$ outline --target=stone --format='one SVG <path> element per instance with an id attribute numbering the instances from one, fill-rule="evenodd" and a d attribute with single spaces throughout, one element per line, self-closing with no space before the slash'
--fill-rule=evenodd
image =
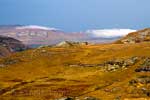
<path id="1" fill-rule="evenodd" d="M 78 42 L 68 41 L 65 41 L 61 42 L 57 44 L 56 43 L 56 47 L 73 47 L 80 46 L 89 45 L 89 43 L 87 42 Z"/>
<path id="2" fill-rule="evenodd" d="M 84 100 L 100 100 L 100 99 L 93 97 L 85 97 Z"/>
<path id="3" fill-rule="evenodd" d="M 136 62 L 137 64 L 137 62 L 139 59 L 139 57 L 130 57 L 132 58 L 125 59 L 119 58 L 121 59 L 116 59 L 108 61 L 107 61 L 103 64 L 98 64 L 100 65 L 104 66 L 102 68 L 107 71 L 116 71 L 118 69 L 126 69 L 130 66 L 134 65 Z"/>
<path id="4" fill-rule="evenodd" d="M 72 97 L 63 97 L 65 98 L 55 99 L 58 100 L 76 100 Z"/>
<path id="5" fill-rule="evenodd" d="M 135 69 L 135 72 L 150 72 L 150 58 L 145 58 L 145 59 L 139 68 Z"/>
<path id="6" fill-rule="evenodd" d="M 131 80 L 129 81 L 130 91 L 131 92 L 127 92 L 131 94 L 136 94 L 140 96 L 145 96 L 150 97 L 150 86 L 149 88 L 150 84 L 150 76 L 148 75 L 140 75 L 142 76 L 137 76 Z"/>

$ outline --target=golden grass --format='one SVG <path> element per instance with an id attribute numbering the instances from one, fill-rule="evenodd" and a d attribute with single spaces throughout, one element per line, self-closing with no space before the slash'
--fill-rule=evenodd
<path id="1" fill-rule="evenodd" d="M 79 98 L 83 98 L 87 96 L 93 96 L 98 98 L 102 98 L 102 100 L 112 100 L 119 96 L 122 98 L 127 98 L 131 96 L 126 93 L 128 86 L 128 81 L 139 74 L 134 71 L 139 65 L 139 63 L 124 70 L 120 70 L 113 72 L 102 72 L 98 66 L 90 67 L 70 67 L 69 64 L 75 64 L 79 63 L 88 64 L 100 64 L 106 61 L 116 59 L 125 58 L 129 58 L 135 56 L 144 57 L 142 56 L 150 57 L 150 43 L 141 43 L 139 44 L 109 44 L 95 45 L 85 46 L 74 48 L 52 48 L 48 47 L 23 51 L 25 52 L 16 53 L 6 58 L 0 59 L 0 65 L 7 59 L 19 59 L 19 62 L 13 64 L 9 64 L 4 68 L 0 68 L 0 88 L 2 89 L 9 88 L 13 88 L 3 93 L 0 94 L 0 98 L 7 100 L 51 100 L 65 96 L 78 96 Z M 111 91 L 113 89 L 117 90 Z M 21 84 L 24 83 L 26 84 Z"/>

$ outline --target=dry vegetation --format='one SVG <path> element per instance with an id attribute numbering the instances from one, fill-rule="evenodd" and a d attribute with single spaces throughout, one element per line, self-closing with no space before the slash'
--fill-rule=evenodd
<path id="1" fill-rule="evenodd" d="M 0 100 L 52 100 L 64 97 L 77 97 L 81 99 L 89 96 L 101 99 L 102 100 L 147 100 L 143 98 L 149 98 L 150 96 L 149 90 L 150 82 L 144 83 L 136 81 L 144 75 L 148 81 L 150 76 L 149 72 L 136 72 L 135 70 L 140 67 L 144 60 L 150 57 L 150 43 L 140 43 L 138 44 L 111 44 L 91 45 L 72 48 L 45 47 L 37 48 L 38 49 L 29 50 L 22 52 L 16 53 L 8 57 L 0 59 L 0 66 L 2 66 L 0 69 Z M 118 61 L 123 60 L 129 59 L 129 64 L 132 57 L 137 57 L 138 59 L 137 61 L 127 66 L 124 66 L 124 63 Z M 117 66 L 117 68 L 113 68 L 113 67 Z M 146 91 L 142 91 L 143 88 Z M 109 71 L 108 68 L 111 68 Z"/>

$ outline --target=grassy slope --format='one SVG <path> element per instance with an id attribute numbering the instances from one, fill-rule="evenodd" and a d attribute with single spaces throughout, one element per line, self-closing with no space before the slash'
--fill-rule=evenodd
<path id="1" fill-rule="evenodd" d="M 50 100 L 55 98 L 59 98 L 65 96 L 77 96 L 81 98 L 87 96 L 94 96 L 98 98 L 102 98 L 104 100 L 112 100 L 117 97 L 120 96 L 123 98 L 133 97 L 131 95 L 126 93 L 128 87 L 128 83 L 131 79 L 140 74 L 135 72 L 134 69 L 138 67 L 140 62 L 133 66 L 131 66 L 127 69 L 123 70 L 119 70 L 115 72 L 104 72 L 99 69 L 101 68 L 97 66 L 93 67 L 71 67 L 67 64 L 75 64 L 79 63 L 88 64 L 100 64 L 106 61 L 111 60 L 117 58 L 129 58 L 135 56 L 146 56 L 150 57 L 150 43 L 141 43 L 139 44 L 104 44 L 100 45 L 86 46 L 74 48 L 50 48 L 48 47 L 31 50 L 14 54 L 12 56 L 2 59 L 0 59 L 0 63 L 3 63 L 9 59 L 17 61 L 17 63 L 11 64 L 4 68 L 0 68 L 0 88 L 5 90 L 1 93 L 0 91 L 0 97 L 6 100 L 39 100 Z M 114 87 L 117 90 L 113 92 L 109 92 L 110 89 L 111 91 Z"/>

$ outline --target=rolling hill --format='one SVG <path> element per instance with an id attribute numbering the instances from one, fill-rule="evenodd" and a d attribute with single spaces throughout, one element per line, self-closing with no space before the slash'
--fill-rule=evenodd
<path id="1" fill-rule="evenodd" d="M 124 37 L 116 42 L 121 43 L 137 43 L 150 41 L 150 28 L 148 28 L 134 32 L 130 33 L 125 37 Z"/>
<path id="2" fill-rule="evenodd" d="M 27 50 L 22 52 L 18 52 L 7 57 L 0 59 L 0 66 L 2 66 L 0 69 L 0 99 L 3 100 L 149 100 L 150 96 L 150 42 L 145 40 L 144 42 L 132 43 L 115 43 L 88 45 L 81 45 L 73 47 L 54 47 L 44 46 L 34 49 Z M 129 35 L 134 33 L 130 33 Z"/>

